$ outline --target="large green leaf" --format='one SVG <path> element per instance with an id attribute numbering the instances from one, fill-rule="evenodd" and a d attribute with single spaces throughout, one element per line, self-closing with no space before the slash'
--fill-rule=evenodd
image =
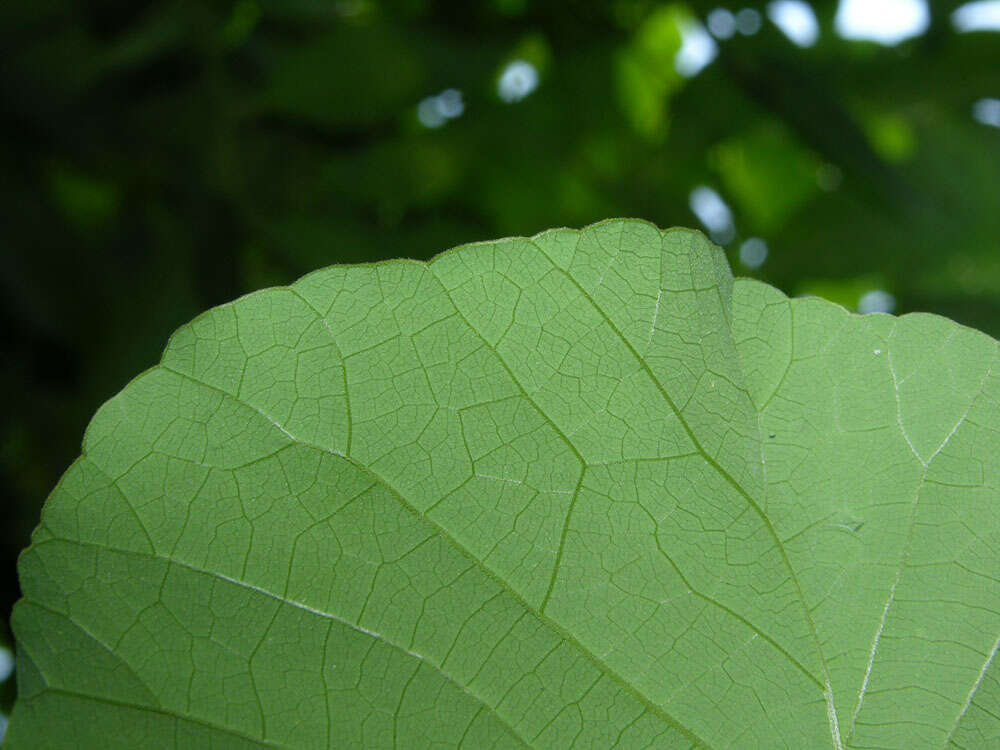
<path id="1" fill-rule="evenodd" d="M 140 375 L 96 414 L 83 451 L 52 495 L 20 569 L 25 598 L 15 609 L 20 697 L 10 724 L 9 747 L 615 747 L 985 747 L 1000 744 L 1000 673 L 993 661 L 1000 631 L 1000 377 L 993 372 L 998 342 L 939 317 L 856 316 L 819 299 L 791 299 L 757 281 L 733 280 L 722 253 L 699 234 L 627 220 L 457 248 L 425 264 L 407 261 L 323 269 L 286 288 L 264 290 L 210 311 L 173 335 L 160 365 Z"/>

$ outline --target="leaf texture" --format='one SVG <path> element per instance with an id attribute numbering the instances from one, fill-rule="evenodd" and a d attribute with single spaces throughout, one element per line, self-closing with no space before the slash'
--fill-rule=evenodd
<path id="1" fill-rule="evenodd" d="M 857 316 L 819 299 L 790 299 L 760 282 L 733 279 L 723 254 L 698 233 L 615 219 L 590 227 L 459 247 L 425 263 L 406 261 L 326 268 L 286 288 L 266 289 L 210 311 L 174 333 L 159 365 L 139 376 L 97 413 L 85 436 L 83 453 L 54 490 L 19 569 L 25 597 L 14 610 L 20 696 L 10 724 L 7 747 L 794 748 L 988 747 L 1000 743 L 1000 673 L 994 663 L 1000 629 L 1000 378 L 996 340 L 933 315 Z"/>

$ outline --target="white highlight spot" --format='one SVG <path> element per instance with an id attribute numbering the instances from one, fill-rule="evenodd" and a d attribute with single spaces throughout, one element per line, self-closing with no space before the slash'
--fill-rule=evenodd
<path id="1" fill-rule="evenodd" d="M 539 75 L 535 66 L 524 60 L 514 60 L 505 67 L 497 82 L 497 92 L 500 99 L 507 103 L 513 103 L 524 99 L 536 89 L 539 83 Z"/>
<path id="2" fill-rule="evenodd" d="M 876 349 L 874 350 L 873 351 L 874 355 L 879 355 L 883 352 L 882 351 L 881 349 Z"/>
<path id="3" fill-rule="evenodd" d="M 716 43 L 702 25 L 697 22 L 688 22 L 680 25 L 681 47 L 677 52 L 674 61 L 675 69 L 682 75 L 686 77 L 692 77 L 696 75 L 715 58 L 717 51 Z"/>
<path id="4" fill-rule="evenodd" d="M 767 5 L 767 13 L 770 20 L 796 45 L 802 47 L 809 47 L 815 43 L 819 35 L 819 24 L 811 6 L 802 0 L 775 0 Z"/>
<path id="5" fill-rule="evenodd" d="M 718 193 L 710 187 L 699 185 L 690 192 L 689 203 L 691 210 L 709 231 L 713 240 L 720 244 L 725 244 L 732 240 L 735 233 L 732 211 Z"/>
<path id="6" fill-rule="evenodd" d="M 456 89 L 447 89 L 437 95 L 424 98 L 419 104 L 417 110 L 418 120 L 427 128 L 438 128 L 445 124 L 448 120 L 456 118 L 462 114 L 465 107 L 462 92 Z"/>
<path id="7" fill-rule="evenodd" d="M 930 18 L 926 0 L 841 0 L 835 19 L 835 27 L 839 35 L 846 39 L 872 41 L 888 46 L 893 46 L 909 38 L 922 34 L 928 27 Z"/>
<path id="8" fill-rule="evenodd" d="M 731 38 L 736 32 L 736 19 L 733 13 L 727 9 L 723 8 L 716 8 L 707 15 L 707 23 L 708 29 L 717 39 L 724 40 Z"/>
<path id="9" fill-rule="evenodd" d="M 862 314 L 879 313 L 892 313 L 896 306 L 896 300 L 892 295 L 883 290 L 872 290 L 862 295 L 858 302 L 858 312 Z"/>
<path id="10" fill-rule="evenodd" d="M 13 672 L 15 663 L 13 654 L 8 648 L 0 647 L 0 683 L 4 682 L 10 677 Z"/>
<path id="11" fill-rule="evenodd" d="M 973 118 L 979 122 L 987 125 L 1000 128 L 1000 99 L 996 98 L 984 98 L 977 101 L 973 106 Z"/>
<path id="12" fill-rule="evenodd" d="M 963 33 L 978 31 L 1000 31 L 1000 0 L 977 0 L 979 1 L 966 3 L 955 10 L 951 15 L 951 21 L 956 30 Z"/>
<path id="13" fill-rule="evenodd" d="M 744 241 L 741 245 L 739 251 L 739 258 L 741 263 L 748 268 L 753 269 L 759 268 L 765 261 L 768 255 L 768 247 L 764 239 L 753 237 Z"/>
<path id="14" fill-rule="evenodd" d="M 437 106 L 442 115 L 449 119 L 455 118 L 461 115 L 464 111 L 464 104 L 462 94 L 459 90 L 453 89 L 447 89 L 437 96 Z"/>

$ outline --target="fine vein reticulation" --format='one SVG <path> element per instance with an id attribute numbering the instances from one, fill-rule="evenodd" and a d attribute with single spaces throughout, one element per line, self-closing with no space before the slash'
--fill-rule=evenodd
<path id="1" fill-rule="evenodd" d="M 1000 743 L 1000 681 L 994 659 L 1000 639 L 1000 388 L 995 340 L 936 316 L 859 316 L 817 299 L 791 299 L 759 282 L 733 279 L 722 252 L 698 233 L 617 219 L 589 227 L 459 247 L 425 263 L 406 261 L 326 268 L 287 287 L 260 291 L 206 313 L 174 334 L 159 365 L 141 375 L 97 412 L 80 456 L 54 491 L 20 567 L 24 598 L 15 609 L 19 694 L 7 740 L 8 747 L 238 747 L 841 748 L 984 747 Z"/>

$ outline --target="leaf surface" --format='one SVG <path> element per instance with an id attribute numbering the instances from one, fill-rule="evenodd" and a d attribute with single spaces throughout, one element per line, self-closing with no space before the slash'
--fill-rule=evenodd
<path id="1" fill-rule="evenodd" d="M 1000 381 L 995 340 L 936 316 L 858 316 L 818 299 L 790 299 L 763 283 L 733 279 L 722 252 L 697 233 L 618 219 L 586 228 L 464 246 L 424 263 L 405 261 L 326 268 L 286 288 L 266 289 L 210 311 L 175 333 L 158 366 L 142 374 L 97 412 L 79 457 L 54 491 L 19 569 L 25 597 L 15 610 L 20 695 L 6 745 L 21 747 L 791 747 L 984 747 L 1000 741 L 1000 674 L 994 664 L 1000 630 Z"/>

